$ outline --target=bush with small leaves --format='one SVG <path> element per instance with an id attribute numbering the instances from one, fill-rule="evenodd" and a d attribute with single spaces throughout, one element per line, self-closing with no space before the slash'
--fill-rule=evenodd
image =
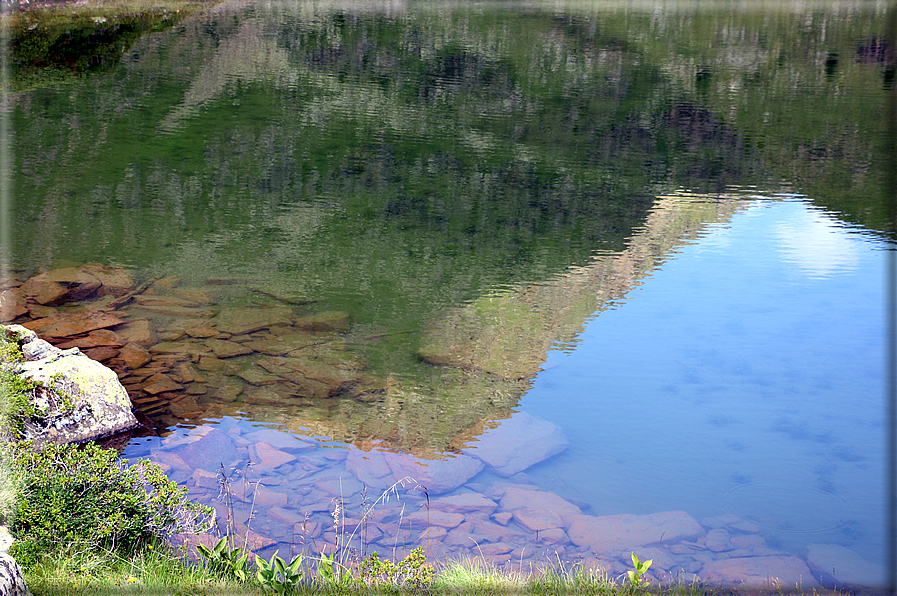
<path id="1" fill-rule="evenodd" d="M 400 587 L 413 592 L 426 590 L 433 581 L 435 574 L 434 566 L 428 562 L 421 546 L 410 552 L 403 560 L 396 564 L 387 559 L 381 560 L 376 552 L 362 560 L 359 579 L 364 583 L 368 585 Z"/>
<path id="2" fill-rule="evenodd" d="M 22 479 L 12 516 L 11 531 L 16 540 L 10 552 L 25 567 L 72 545 L 100 548 L 124 554 L 155 539 L 186 531 L 202 531 L 210 525 L 212 509 L 186 500 L 186 489 L 169 480 L 157 465 L 145 460 L 131 467 L 126 460 L 120 460 L 117 452 L 92 445 L 47 445 L 38 453 L 25 443 L 7 445 L 8 459 L 19 472 Z"/>

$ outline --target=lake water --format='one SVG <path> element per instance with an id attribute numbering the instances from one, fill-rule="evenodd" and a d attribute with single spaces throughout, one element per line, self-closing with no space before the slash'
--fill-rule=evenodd
<path id="1" fill-rule="evenodd" d="M 895 88 L 885 35 L 888 6 L 880 2 L 727 6 L 680 4 L 505 4 L 227 2 L 136 42 L 102 72 L 11 94 L 12 200 L 4 201 L 4 278 L 17 303 L 3 317 L 53 335 L 51 323 L 83 310 L 111 311 L 124 322 L 52 336 L 54 343 L 72 342 L 118 371 L 147 427 L 124 448 L 126 458 L 148 457 L 244 531 L 261 552 L 376 551 L 399 557 L 420 544 L 434 561 L 470 556 L 516 570 L 560 560 L 624 576 L 631 552 L 654 560 L 653 578 L 722 584 L 881 587 L 886 580 L 886 279 L 893 234 L 887 210 L 888 138 L 881 127 Z M 74 301 L 41 294 L 38 273 L 75 268 L 103 279 L 103 289 Z M 222 472 L 234 491 L 231 508 L 221 494 Z M 372 503 L 363 531 L 345 542 Z M 145 283 L 125 304 L 109 302 Z"/>

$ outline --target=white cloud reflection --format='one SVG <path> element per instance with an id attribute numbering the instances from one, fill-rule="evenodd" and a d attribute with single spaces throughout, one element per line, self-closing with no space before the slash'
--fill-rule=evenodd
<path id="1" fill-rule="evenodd" d="M 800 202 L 788 203 L 792 207 L 790 215 L 785 216 L 775 227 L 775 232 L 784 261 L 795 269 L 811 278 L 824 278 L 856 269 L 859 263 L 859 248 L 851 229 L 831 215 Z"/>

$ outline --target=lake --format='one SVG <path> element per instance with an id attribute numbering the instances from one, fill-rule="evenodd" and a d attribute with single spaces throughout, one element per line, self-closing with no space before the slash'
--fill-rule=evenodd
<path id="1" fill-rule="evenodd" d="M 894 105 L 894 61 L 886 36 L 887 2 L 663 3 L 227 2 L 127 43 L 89 69 L 35 84 L 33 67 L 14 59 L 8 111 L 11 189 L 3 203 L 4 320 L 25 324 L 60 345 L 75 346 L 118 371 L 146 427 L 123 447 L 124 457 L 155 460 L 197 500 L 211 505 L 262 553 L 374 552 L 400 557 L 419 545 L 437 562 L 469 556 L 514 570 L 561 562 L 625 577 L 632 553 L 654 560 L 652 579 L 729 585 L 881 589 L 887 576 L 887 282 L 895 234 L 888 198 L 894 128 L 882 127 Z M 86 310 L 115 315 L 100 327 L 58 326 Z"/>

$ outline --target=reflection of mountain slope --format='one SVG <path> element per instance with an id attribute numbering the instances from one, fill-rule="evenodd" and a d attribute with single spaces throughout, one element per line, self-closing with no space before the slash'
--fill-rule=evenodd
<path id="1" fill-rule="evenodd" d="M 453 310 L 433 326 L 428 344 L 419 354 L 430 363 L 441 365 L 430 378 L 411 381 L 401 376 L 389 378 L 383 399 L 370 404 L 351 400 L 331 400 L 328 408 L 276 409 L 237 404 L 221 405 L 220 415 L 248 412 L 258 422 L 276 422 L 288 429 L 313 432 L 347 442 L 366 450 L 373 446 L 407 452 L 426 458 L 438 458 L 446 451 L 456 451 L 494 425 L 488 422 L 507 418 L 529 387 L 551 347 L 571 344 L 588 319 L 622 299 L 674 251 L 696 237 L 706 226 L 726 220 L 751 200 L 734 194 L 715 196 L 681 193 L 658 197 L 649 215 L 623 251 L 597 255 L 589 265 L 575 268 L 549 282 L 502 289 Z"/>
<path id="2" fill-rule="evenodd" d="M 658 198 L 644 226 L 632 237 L 624 252 L 596 255 L 591 265 L 572 270 L 548 283 L 504 290 L 481 298 L 464 307 L 453 310 L 446 319 L 436 324 L 431 334 L 431 343 L 421 350 L 421 357 L 432 363 L 486 372 L 507 379 L 526 379 L 534 377 L 552 345 L 571 343 L 589 317 L 621 299 L 665 259 L 665 255 L 695 236 L 707 224 L 726 219 L 745 202 L 736 196 L 718 197 L 697 196 L 682 193 Z"/>
<path id="3" fill-rule="evenodd" d="M 287 55 L 272 41 L 266 41 L 260 21 L 248 20 L 242 23 L 236 34 L 223 40 L 211 59 L 203 68 L 187 90 L 181 103 L 166 116 L 159 127 L 161 131 L 170 132 L 182 125 L 184 120 L 194 114 L 204 105 L 218 98 L 229 84 L 236 82 L 252 83 L 259 80 L 275 78 L 287 72 Z"/>

